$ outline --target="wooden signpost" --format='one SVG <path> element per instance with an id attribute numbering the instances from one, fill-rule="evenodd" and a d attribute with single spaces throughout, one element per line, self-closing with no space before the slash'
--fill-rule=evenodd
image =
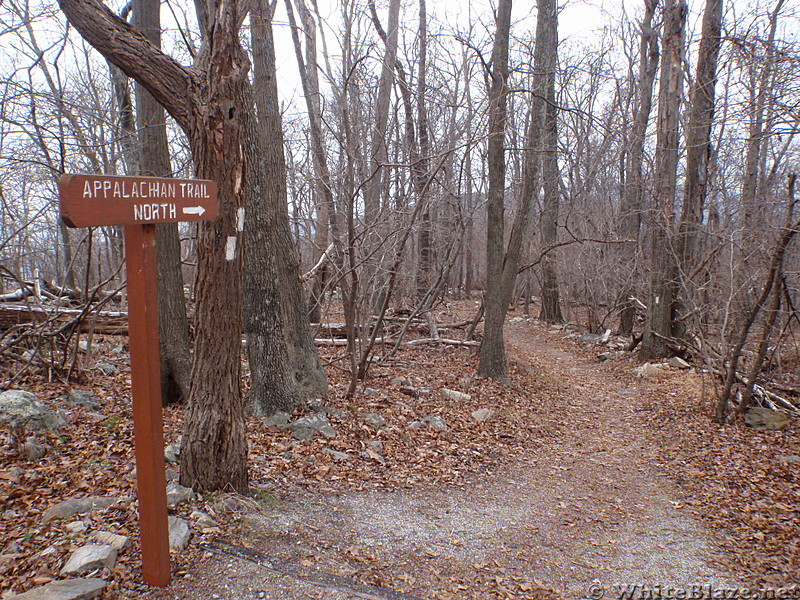
<path id="1" fill-rule="evenodd" d="M 213 181 L 154 178 L 64 174 L 59 181 L 60 214 L 65 224 L 70 227 L 84 227 L 124 225 L 126 256 L 129 332 L 135 451 L 143 578 L 146 584 L 164 587 L 170 583 L 169 533 L 168 529 L 159 351 L 155 227 L 156 223 L 215 219 L 217 212 L 217 189 Z"/>

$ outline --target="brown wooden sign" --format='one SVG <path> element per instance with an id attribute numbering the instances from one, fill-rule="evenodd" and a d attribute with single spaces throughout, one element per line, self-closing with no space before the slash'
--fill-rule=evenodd
<path id="1" fill-rule="evenodd" d="M 160 384 L 155 223 L 182 221 L 211 220 L 217 216 L 217 189 L 213 181 L 65 174 L 59 181 L 61 218 L 70 227 L 124 225 L 127 274 L 129 332 L 135 451 L 143 580 L 148 584 L 163 587 L 170 582 L 169 532 L 166 499 L 162 402 Z"/>
<path id="2" fill-rule="evenodd" d="M 215 219 L 217 212 L 217 189 L 214 181 L 202 180 L 188 180 L 142 177 L 127 177 L 81 174 L 64 174 L 59 181 L 59 192 L 62 218 L 69 227 L 85 227 L 207 220 Z"/>

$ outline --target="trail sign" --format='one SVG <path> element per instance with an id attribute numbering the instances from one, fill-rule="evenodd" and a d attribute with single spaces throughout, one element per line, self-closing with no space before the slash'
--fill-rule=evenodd
<path id="1" fill-rule="evenodd" d="M 155 224 L 165 222 L 211 220 L 217 216 L 216 184 L 212 181 L 66 174 L 59 181 L 59 195 L 62 221 L 69 227 L 124 225 L 127 275 L 129 332 L 135 449 L 143 578 L 146 584 L 164 587 L 170 583 L 169 535 L 166 500 L 162 402 L 160 382 Z"/>
<path id="2" fill-rule="evenodd" d="M 69 227 L 84 227 L 157 223 L 185 221 L 210 220 L 216 217 L 217 207 L 217 189 L 214 181 L 202 180 L 185 180 L 147 177 L 127 177 L 80 174 L 66 174 L 59 180 L 59 191 L 62 218 Z"/>

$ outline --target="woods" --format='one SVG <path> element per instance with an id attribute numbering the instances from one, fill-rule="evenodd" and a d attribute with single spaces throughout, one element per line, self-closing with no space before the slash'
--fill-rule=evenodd
<path id="1" fill-rule="evenodd" d="M 181 482 L 199 489 L 248 489 L 245 411 L 265 417 L 322 399 L 329 390 L 325 367 L 346 371 L 348 398 L 369 384 L 371 369 L 392 359 L 412 332 L 424 330 L 424 344 L 479 346 L 478 376 L 508 381 L 503 328 L 510 312 L 534 308 L 547 324 L 576 323 L 593 335 L 610 329 L 626 336 L 642 361 L 681 356 L 716 377 L 716 420 L 727 423 L 751 404 L 753 387 L 775 380 L 785 403 L 797 405 L 797 259 L 793 213 L 798 131 L 796 17 L 781 1 L 734 12 L 721 1 L 646 0 L 634 13 L 603 18 L 604 32 L 578 28 L 549 0 L 530 5 L 501 0 L 493 11 L 454 13 L 428 3 L 307 3 L 302 0 L 198 3 L 177 13 L 143 0 L 122 8 L 94 0 L 61 0 L 59 6 L 7 0 L 0 25 L 4 47 L 15 49 L 4 67 L 0 121 L 0 244 L 5 300 L 23 304 L 1 307 L 4 388 L 37 369 L 68 380 L 80 366 L 78 342 L 126 313 L 121 231 L 112 227 L 70 233 L 58 223 L 54 185 L 61 173 L 152 174 L 214 179 L 220 191 L 218 220 L 197 225 L 158 226 L 163 401 L 187 403 Z M 476 309 L 468 327 L 443 335 L 433 309 L 467 298 Z M 340 338 L 325 343 L 340 350 L 324 367 L 314 341 L 329 323 L 341 323 Z M 577 5 L 562 9 L 591 21 L 593 8 Z"/>

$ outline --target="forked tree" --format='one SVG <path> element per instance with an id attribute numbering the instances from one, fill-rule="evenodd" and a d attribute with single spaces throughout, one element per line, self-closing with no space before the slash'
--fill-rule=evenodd
<path id="1" fill-rule="evenodd" d="M 199 225 L 197 244 L 198 272 L 196 284 L 195 351 L 181 460 L 181 483 L 202 490 L 229 488 L 243 492 L 248 488 L 246 434 L 241 390 L 242 274 L 241 231 L 247 183 L 246 155 L 246 125 L 249 107 L 245 105 L 245 90 L 250 63 L 238 37 L 245 14 L 237 1 L 211 0 L 205 4 L 198 3 L 202 45 L 193 66 L 185 66 L 158 49 L 142 32 L 117 16 L 98 0 L 61 0 L 60 6 L 76 30 L 109 61 L 142 84 L 169 113 L 188 136 L 197 178 L 214 180 L 218 185 L 219 217 Z"/>

